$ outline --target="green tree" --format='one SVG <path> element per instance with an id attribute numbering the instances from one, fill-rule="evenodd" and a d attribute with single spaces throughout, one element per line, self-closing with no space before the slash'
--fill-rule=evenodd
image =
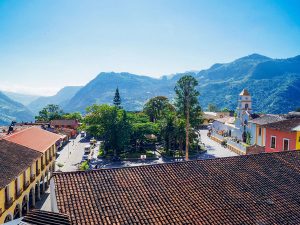
<path id="1" fill-rule="evenodd" d="M 102 138 L 104 142 L 104 150 L 106 151 L 112 149 L 115 157 L 120 153 L 129 142 L 130 135 L 131 129 L 127 115 L 125 111 L 114 106 L 105 105 L 105 104 L 103 105 L 93 105 L 87 108 L 87 114 L 83 121 L 85 127 L 88 133 L 92 134 L 96 137 Z"/>
<path id="2" fill-rule="evenodd" d="M 225 107 L 225 108 L 222 109 L 221 112 L 230 112 L 232 110 L 229 110 L 229 109 Z"/>
<path id="3" fill-rule="evenodd" d="M 49 104 L 40 111 L 38 116 L 34 117 L 37 119 L 35 120 L 41 121 L 48 122 L 55 119 L 60 119 L 62 118 L 64 113 L 63 112 L 61 108 L 57 105 L 51 104 Z"/>
<path id="4" fill-rule="evenodd" d="M 79 121 L 82 121 L 82 116 L 80 112 L 75 112 L 71 113 L 67 113 L 62 115 L 62 118 L 65 119 L 75 119 Z"/>
<path id="5" fill-rule="evenodd" d="M 178 114 L 182 116 L 185 120 L 185 127 L 186 133 L 185 142 L 186 140 L 185 149 L 186 153 L 185 155 L 185 159 L 188 160 L 189 154 L 188 155 L 189 145 L 189 136 L 191 123 L 192 121 L 192 126 L 195 126 L 198 120 L 200 119 L 198 119 L 201 114 L 201 108 L 199 104 L 198 97 L 201 94 L 195 89 L 198 84 L 197 80 L 192 76 L 190 75 L 186 75 L 182 77 L 181 77 L 177 83 L 175 87 L 176 99 L 175 104 Z"/>
<path id="6" fill-rule="evenodd" d="M 168 111 L 173 111 L 175 110 L 173 106 L 173 105 L 170 104 L 168 98 L 164 96 L 157 96 L 153 98 L 152 98 L 145 104 L 144 109 L 143 108 L 144 113 L 148 115 L 150 119 L 150 122 L 155 122 L 160 119 L 161 119 L 166 115 Z"/>
<path id="7" fill-rule="evenodd" d="M 115 95 L 113 100 L 113 104 L 118 108 L 120 109 L 121 107 L 121 99 L 118 87 L 117 88 L 115 92 Z"/>
<path id="8" fill-rule="evenodd" d="M 217 105 L 215 105 L 211 103 L 209 103 L 208 106 L 208 111 L 211 112 L 217 112 L 218 110 L 216 106 Z"/>

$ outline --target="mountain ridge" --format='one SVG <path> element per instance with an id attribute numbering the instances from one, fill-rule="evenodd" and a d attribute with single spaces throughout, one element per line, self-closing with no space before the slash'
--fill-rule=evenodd
<path id="1" fill-rule="evenodd" d="M 28 103 L 28 107 L 34 114 L 38 114 L 39 111 L 44 107 L 49 104 L 56 104 L 62 107 L 76 94 L 76 92 L 82 88 L 82 86 L 66 86 L 58 91 L 55 95 L 51 96 L 42 96 L 37 99 L 29 104 Z"/>
<path id="2" fill-rule="evenodd" d="M 12 122 L 13 121 L 21 122 L 22 121 L 31 121 L 35 120 L 33 114 L 29 111 L 30 110 L 20 103 L 13 100 L 0 91 L 0 125 L 6 125 Z"/>
<path id="3" fill-rule="evenodd" d="M 284 113 L 293 110 L 300 105 L 300 100 L 294 99 L 293 96 L 300 95 L 300 91 L 298 87 L 300 83 L 300 55 L 285 59 L 274 59 L 255 53 L 235 60 L 228 63 L 216 63 L 209 68 L 198 72 L 187 72 L 196 78 L 199 82 L 198 90 L 200 91 L 201 95 L 199 99 L 202 106 L 205 110 L 209 103 L 216 104 L 218 108 L 226 108 L 235 109 L 237 105 L 237 100 L 239 92 L 244 88 L 248 88 L 253 96 L 255 109 L 256 112 L 276 113 Z M 174 97 L 174 87 L 178 79 L 187 73 L 180 73 L 169 76 L 162 76 L 159 78 L 153 78 L 146 76 L 133 74 L 125 72 L 118 73 L 112 72 L 101 72 L 77 93 L 70 100 L 65 106 L 65 111 L 77 111 L 84 112 L 87 106 L 95 103 L 100 104 L 105 103 L 112 104 L 113 94 L 118 85 L 123 100 L 124 108 L 128 110 L 141 110 L 143 105 L 148 99 L 157 95 L 164 95 L 171 99 Z M 280 107 L 283 103 L 287 107 Z M 101 86 L 101 90 L 96 88 Z"/>

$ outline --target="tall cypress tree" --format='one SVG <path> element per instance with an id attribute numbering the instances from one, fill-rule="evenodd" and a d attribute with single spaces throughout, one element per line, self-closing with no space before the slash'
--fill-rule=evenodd
<path id="1" fill-rule="evenodd" d="M 122 109 L 121 104 L 121 97 L 120 96 L 118 86 L 117 89 L 116 89 L 114 98 L 113 103 L 116 107 L 120 109 L 121 107 Z"/>

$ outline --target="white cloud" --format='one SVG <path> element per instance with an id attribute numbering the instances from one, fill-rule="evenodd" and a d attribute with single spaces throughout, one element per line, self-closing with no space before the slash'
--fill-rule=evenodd
<path id="1" fill-rule="evenodd" d="M 35 87 L 20 85 L 16 84 L 12 84 L 1 82 L 0 85 L 0 90 L 5 91 L 13 92 L 17 93 L 33 95 L 44 96 L 48 96 L 55 95 L 60 88 L 58 87 Z"/>

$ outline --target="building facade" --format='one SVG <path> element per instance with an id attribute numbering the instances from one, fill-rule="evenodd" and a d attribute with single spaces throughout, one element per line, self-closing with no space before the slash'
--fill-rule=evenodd
<path id="1" fill-rule="evenodd" d="M 0 223 L 8 222 L 8 221 L 19 218 L 28 212 L 29 208 L 34 207 L 37 200 L 40 200 L 41 196 L 49 185 L 49 181 L 52 174 L 55 169 L 56 149 L 56 145 L 60 138 L 60 136 L 43 130 L 34 126 L 19 132 L 9 135 L 0 141 L 2 146 L 0 148 L 1 155 L 0 160 L 3 167 L 3 171 L 0 176 L 1 182 L 0 189 Z"/>
<path id="2" fill-rule="evenodd" d="M 265 151 L 268 152 L 277 152 L 295 150 L 300 150 L 299 140 L 298 133 L 299 133 L 298 128 L 300 124 L 300 119 L 287 119 L 285 120 L 269 124 L 262 126 L 267 129 L 266 130 L 266 142 Z"/>

